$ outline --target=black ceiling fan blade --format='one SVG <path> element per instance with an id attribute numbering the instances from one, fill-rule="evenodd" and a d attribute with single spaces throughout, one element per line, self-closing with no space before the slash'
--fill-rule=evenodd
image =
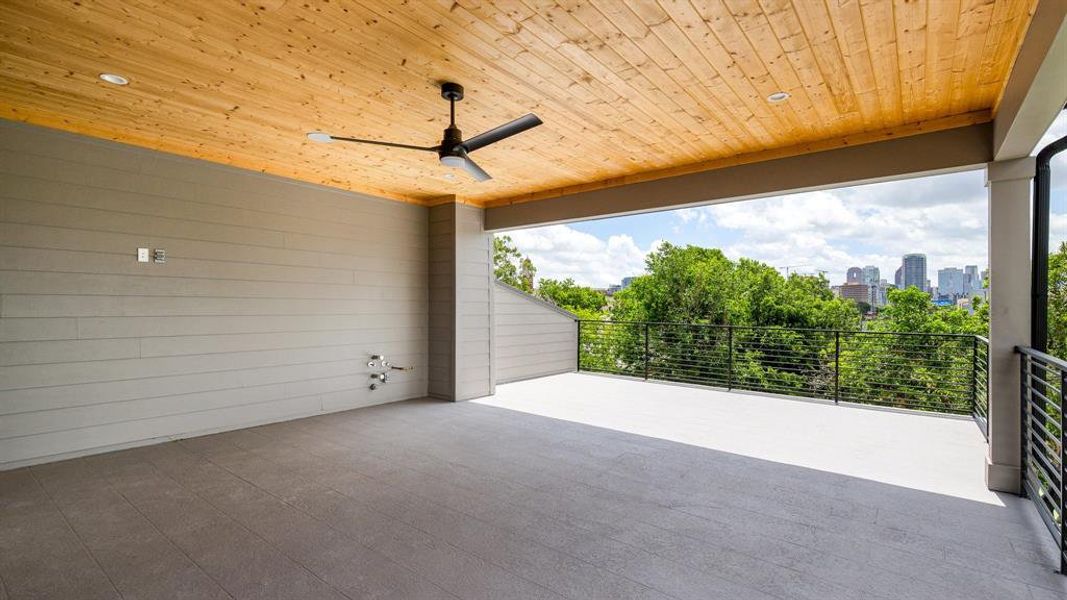
<path id="1" fill-rule="evenodd" d="M 463 142 L 462 146 L 469 152 L 471 152 L 522 132 L 542 124 L 542 120 L 534 114 L 530 113 L 505 124 L 492 129 L 475 136 Z"/>
<path id="2" fill-rule="evenodd" d="M 377 145 L 405 149 L 425 151 L 432 151 L 437 152 L 438 146 L 427 147 L 396 143 L 374 140 L 335 136 L 330 135 L 330 139 L 336 141 L 343 141 Z"/>
<path id="3" fill-rule="evenodd" d="M 486 181 L 492 179 L 492 178 L 486 171 L 476 164 L 462 148 L 460 148 L 459 153 L 464 159 L 464 163 L 463 168 L 475 179 L 480 182 Z"/>

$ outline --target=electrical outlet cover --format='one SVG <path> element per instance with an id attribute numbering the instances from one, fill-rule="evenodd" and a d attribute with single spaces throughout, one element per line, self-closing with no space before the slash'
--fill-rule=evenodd
<path id="1" fill-rule="evenodd" d="M 149 248 L 137 248 L 137 258 L 138 262 L 145 262 L 145 263 L 149 262 Z"/>

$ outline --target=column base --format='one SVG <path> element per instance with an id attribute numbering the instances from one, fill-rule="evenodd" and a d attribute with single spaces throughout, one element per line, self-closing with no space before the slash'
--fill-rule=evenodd
<path id="1" fill-rule="evenodd" d="M 1022 494 L 1022 473 L 1020 467 L 1014 465 L 994 464 L 986 460 L 985 477 L 987 488 L 993 491 L 1005 492 L 1015 494 Z"/>

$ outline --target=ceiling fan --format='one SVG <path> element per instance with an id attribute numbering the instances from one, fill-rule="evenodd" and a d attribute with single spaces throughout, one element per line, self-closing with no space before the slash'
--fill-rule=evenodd
<path id="1" fill-rule="evenodd" d="M 470 158 L 469 153 L 542 124 L 542 120 L 534 114 L 528 114 L 466 140 L 462 139 L 462 133 L 455 123 L 455 103 L 463 99 L 464 93 L 462 85 L 450 82 L 446 82 L 441 85 L 441 96 L 450 102 L 450 124 L 444 131 L 440 144 L 435 146 L 420 146 L 365 139 L 337 136 L 321 132 L 311 132 L 306 135 L 309 140 L 322 143 L 337 141 L 354 142 L 415 150 L 436 152 L 441 163 L 450 167 L 462 168 L 478 181 L 485 181 L 491 179 L 490 175 L 480 167 Z"/>

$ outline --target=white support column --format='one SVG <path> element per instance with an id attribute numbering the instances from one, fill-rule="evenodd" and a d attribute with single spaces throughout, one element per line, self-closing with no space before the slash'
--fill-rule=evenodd
<path id="1" fill-rule="evenodd" d="M 1030 278 L 1031 192 L 1036 163 L 1033 157 L 987 163 L 987 179 L 989 214 L 988 249 L 990 276 L 989 408 L 988 415 L 989 446 L 986 469 L 986 482 L 989 489 L 1014 493 L 1021 492 L 1021 477 L 1020 384 L 1018 358 L 1013 351 L 1016 345 L 1029 345 L 1030 321 Z"/>
<path id="2" fill-rule="evenodd" d="M 456 401 L 486 396 L 495 393 L 495 375 L 493 371 L 493 284 L 491 235 L 484 230 L 484 209 L 453 202 L 432 206 L 429 211 L 430 257 L 429 374 L 429 392 L 431 396 Z"/>

